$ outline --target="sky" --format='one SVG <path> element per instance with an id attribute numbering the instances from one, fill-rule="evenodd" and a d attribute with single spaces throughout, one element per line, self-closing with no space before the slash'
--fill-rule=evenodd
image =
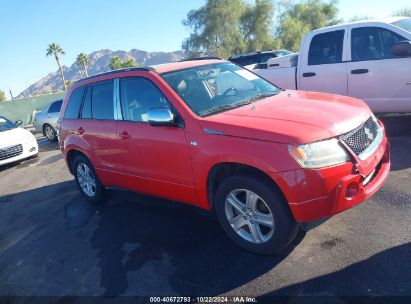
<path id="1" fill-rule="evenodd" d="M 182 42 L 189 34 L 189 30 L 182 25 L 182 21 L 190 10 L 200 8 L 206 1 L 204 0 L 74 0 L 0 0 L 0 90 L 4 90 L 9 98 L 8 90 L 12 89 L 13 95 L 17 96 L 20 92 L 47 74 L 58 70 L 54 58 L 45 56 L 45 51 L 48 45 L 53 42 L 60 44 L 66 53 L 61 59 L 62 64 L 69 66 L 74 62 L 77 55 L 82 52 L 89 53 L 102 49 L 121 50 L 128 51 L 135 48 L 147 51 L 173 51 L 181 49 Z M 364 15 L 376 17 L 383 17 L 389 15 L 394 10 L 405 7 L 411 7 L 410 0 L 339 0 L 340 18 L 347 19 L 355 15 Z"/>

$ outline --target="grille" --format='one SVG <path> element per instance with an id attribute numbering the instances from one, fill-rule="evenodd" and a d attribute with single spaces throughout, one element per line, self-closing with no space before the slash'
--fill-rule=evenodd
<path id="1" fill-rule="evenodd" d="M 4 148 L 0 148 L 0 160 L 3 160 L 11 158 L 19 155 L 23 153 L 23 148 L 21 144 L 17 145 Z"/>
<path id="2" fill-rule="evenodd" d="M 377 136 L 378 131 L 379 127 L 377 123 L 370 117 L 364 124 L 357 129 L 343 137 L 342 139 L 351 149 L 356 155 L 360 154 L 368 148 L 373 142 Z"/>

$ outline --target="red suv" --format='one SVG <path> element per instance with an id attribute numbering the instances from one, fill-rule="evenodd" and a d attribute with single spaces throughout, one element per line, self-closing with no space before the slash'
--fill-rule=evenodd
<path id="1" fill-rule="evenodd" d="M 251 72 L 227 61 L 211 59 L 179 62 L 149 67 L 132 68 L 105 73 L 78 81 L 69 89 L 63 104 L 61 114 L 60 145 L 68 165 L 82 194 L 92 203 L 101 202 L 106 187 L 122 188 L 183 202 L 215 211 L 224 230 L 234 242 L 251 251 L 268 254 L 281 251 L 293 240 L 301 223 L 328 217 L 361 203 L 372 195 L 383 185 L 390 169 L 389 148 L 383 124 L 376 119 L 365 103 L 357 99 L 322 93 L 282 90 Z"/>

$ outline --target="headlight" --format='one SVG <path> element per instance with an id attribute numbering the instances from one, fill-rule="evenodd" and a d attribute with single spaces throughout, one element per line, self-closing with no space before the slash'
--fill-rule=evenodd
<path id="1" fill-rule="evenodd" d="M 294 159 L 304 168 L 318 168 L 330 166 L 346 162 L 350 160 L 349 156 L 342 146 L 339 143 L 337 139 L 333 138 L 328 140 L 321 141 L 308 144 L 298 145 L 288 145 L 289 152 Z"/>

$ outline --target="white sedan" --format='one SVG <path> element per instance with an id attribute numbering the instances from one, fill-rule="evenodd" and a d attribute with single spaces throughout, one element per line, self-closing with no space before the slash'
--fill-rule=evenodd
<path id="1" fill-rule="evenodd" d="M 33 134 L 28 131 L 24 129 L 19 127 L 14 123 L 2 116 L 0 116 L 0 166 L 10 163 L 16 162 L 25 159 L 37 156 L 38 152 L 38 145 L 36 140 Z"/>

